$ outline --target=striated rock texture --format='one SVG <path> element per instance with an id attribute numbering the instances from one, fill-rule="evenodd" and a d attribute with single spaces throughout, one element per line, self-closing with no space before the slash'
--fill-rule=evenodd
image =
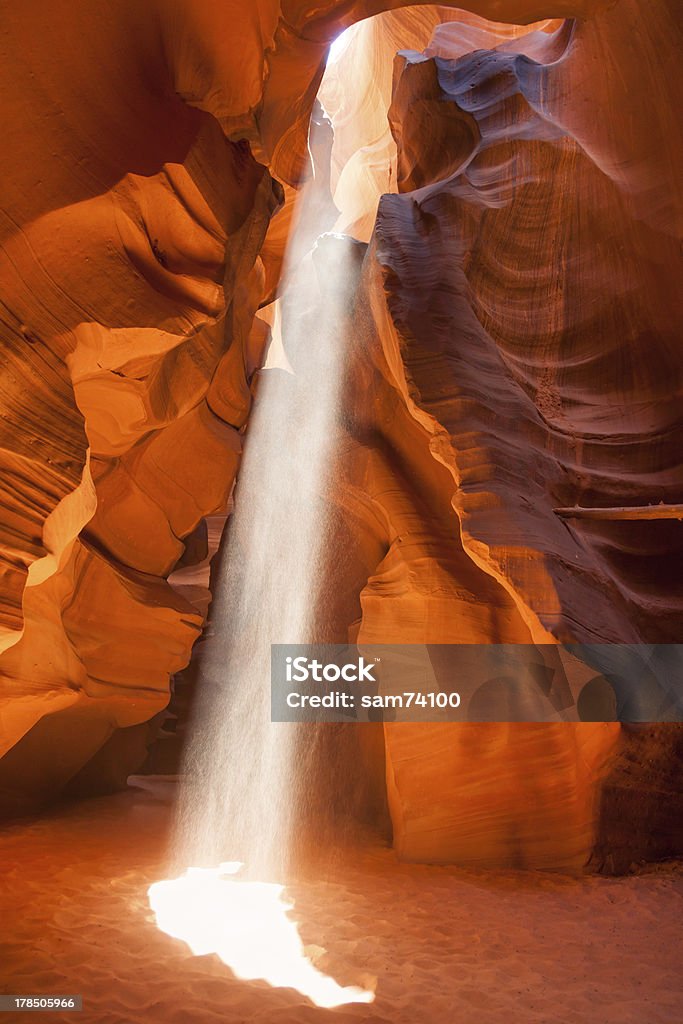
<path id="1" fill-rule="evenodd" d="M 187 663 L 207 602 L 192 603 L 166 582 L 204 516 L 224 511 L 233 483 L 251 399 L 251 382 L 269 339 L 268 323 L 253 313 L 273 296 L 287 234 L 286 225 L 265 238 L 272 216 L 306 173 L 308 122 L 330 42 L 345 24 L 375 12 L 365 5 L 263 2 L 219 5 L 203 0 L 154 0 L 144 5 L 115 0 L 103 9 L 79 0 L 49 6 L 2 4 L 3 46 L 0 88 L 5 139 L 0 180 L 2 324 L 0 569 L 0 808 L 11 811 L 33 805 L 61 791 L 111 741 L 119 763 L 118 780 L 142 757 L 148 722 L 168 701 L 169 676 Z"/>
<path id="2" fill-rule="evenodd" d="M 348 560 L 339 602 L 352 635 L 369 642 L 676 642 L 680 637 L 683 528 L 677 520 L 568 518 L 554 509 L 681 504 L 680 262 L 681 258 L 681 30 L 675 0 L 531 0 L 469 0 L 468 11 L 385 0 L 267 0 L 218 4 L 203 0 L 115 0 L 104 8 L 78 0 L 47 5 L 0 5 L 4 29 L 0 92 L 5 131 L 0 179 L 1 483 L 0 520 L 0 809 L 16 812 L 59 794 L 117 787 L 144 757 L 156 717 L 168 703 L 170 676 L 185 666 L 206 614 L 206 594 L 176 571 L 203 560 L 202 523 L 227 511 L 254 389 L 276 318 L 273 307 L 296 196 L 313 157 L 318 184 L 329 179 L 329 225 L 370 242 L 361 282 L 336 502 Z M 385 727 L 387 789 L 397 849 L 404 858 L 576 869 L 589 861 L 617 865 L 680 850 L 680 836 L 660 811 L 664 792 L 674 813 L 680 806 L 680 733 L 664 725 L 645 738 L 612 725 L 487 725 Z M 322 83 L 319 108 L 309 154 L 308 127 L 331 39 L 361 21 Z M 629 844 L 623 830 L 650 829 L 651 843 Z"/>
<path id="3" fill-rule="evenodd" d="M 207 35 L 200 7 L 114 3 L 105 10 L 76 2 L 34 11 L 5 4 L 1 96 L 7 143 L 2 154 L 2 484 L 0 526 L 2 655 L 0 673 L 0 807 L 22 809 L 59 792 L 92 759 L 116 750 L 117 770 L 101 772 L 105 785 L 116 784 L 145 756 L 146 723 L 168 703 L 169 675 L 185 665 L 203 616 L 165 581 L 186 551 L 184 542 L 206 515 L 225 507 L 233 482 L 251 399 L 249 381 L 267 340 L 261 324 L 252 330 L 253 314 L 261 299 L 264 271 L 257 258 L 271 216 L 282 200 L 281 189 L 242 139 L 228 139 L 215 117 L 180 97 L 191 61 L 175 44 Z M 261 68 L 263 43 L 256 26 L 251 43 Z M 248 108 L 250 96 L 234 96 L 235 110 Z"/>
<path id="4" fill-rule="evenodd" d="M 364 590 L 360 638 L 372 642 L 518 642 L 563 640 L 672 643 L 680 639 L 683 531 L 678 520 L 560 518 L 555 508 L 675 505 L 681 501 L 681 363 L 677 343 L 681 312 L 676 280 L 680 271 L 680 141 L 669 105 L 630 104 L 643 65 L 654 48 L 678 84 L 674 58 L 681 43 L 663 5 L 642 28 L 635 5 L 599 9 L 585 22 L 568 22 L 510 40 L 489 25 L 451 23 L 439 26 L 425 52 L 398 55 L 389 118 L 397 147 L 398 195 L 381 198 L 366 271 L 364 309 L 371 311 L 378 371 L 373 381 L 384 415 L 374 422 L 359 409 L 358 453 L 351 459 L 350 480 L 382 510 L 389 525 L 387 554 Z M 397 848 L 406 858 L 577 869 L 590 853 L 622 763 L 639 756 L 617 725 L 486 726 L 386 726 L 387 783 Z M 681 840 L 681 771 L 662 789 L 674 826 L 659 825 L 650 846 L 668 854 Z M 655 744 L 660 758 L 678 764 L 679 727 L 659 729 Z M 652 792 L 630 801 L 630 827 L 654 820 Z M 599 59 L 604 76 L 606 122 L 596 123 L 592 73 Z"/>

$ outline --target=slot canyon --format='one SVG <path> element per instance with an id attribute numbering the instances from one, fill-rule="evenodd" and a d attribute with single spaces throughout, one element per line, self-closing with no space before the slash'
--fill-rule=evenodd
<path id="1" fill-rule="evenodd" d="M 0 282 L 0 836 L 1 892 L 0 1012 L 95 1024 L 365 1021 L 381 1024 L 673 1024 L 682 1019 L 683 832 L 683 288 L 683 17 L 678 0 L 460 0 L 439 5 L 386 0 L 29 0 L 1 4 Z M 493 713 L 490 686 L 468 705 L 468 715 L 277 720 L 271 704 L 271 662 L 282 644 L 420 658 L 440 691 L 459 679 L 453 653 L 485 650 L 542 652 L 535 712 Z M 560 700 L 547 678 L 569 678 L 567 651 L 583 665 L 582 692 Z M 618 681 L 628 661 L 638 702 L 621 700 Z"/>

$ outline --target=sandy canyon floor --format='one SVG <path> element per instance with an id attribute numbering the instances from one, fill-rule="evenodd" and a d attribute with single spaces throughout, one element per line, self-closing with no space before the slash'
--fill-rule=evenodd
<path id="1" fill-rule="evenodd" d="M 167 857 L 170 811 L 163 785 L 63 807 L 40 819 L 17 822 L 0 832 L 0 861 L 2 865 L 2 992 L 26 994 L 82 993 L 83 1013 L 41 1013 L 38 1019 L 76 1022 L 198 1024 L 260 1021 L 276 1024 L 365 1021 L 388 1024 L 669 1024 L 683 1019 L 683 980 L 680 968 L 680 943 L 683 918 L 683 865 L 667 865 L 627 879 L 574 878 L 513 872 L 480 872 L 398 864 L 389 850 L 366 845 L 335 859 L 324 871 L 289 888 L 304 946 L 317 948 L 317 966 L 346 985 L 376 985 L 376 999 L 371 1005 L 351 1004 L 332 1010 L 317 1008 L 295 990 L 238 980 L 216 955 L 194 956 L 186 944 L 158 930 L 146 896 L 150 884 L 168 876 Z M 31 1020 L 37 1013 L 7 1014 L 2 1019 Z"/>

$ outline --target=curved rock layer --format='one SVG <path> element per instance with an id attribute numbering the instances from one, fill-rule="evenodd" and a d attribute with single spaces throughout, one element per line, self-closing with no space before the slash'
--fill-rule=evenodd
<path id="1" fill-rule="evenodd" d="M 308 122 L 330 39 L 341 30 L 341 16 L 363 17 L 364 5 L 332 4 L 321 21 L 319 6 L 271 1 L 222 6 L 197 0 L 139 4 L 117 0 L 104 11 L 85 2 L 59 0 L 47 9 L 1 3 L 4 46 L 0 85 L 5 132 L 0 181 L 2 376 L 0 547 L 0 758 L 0 796 L 0 805 L 14 810 L 58 792 L 112 737 L 125 775 L 125 745 L 130 742 L 130 764 L 140 761 L 139 728 L 167 704 L 170 675 L 186 664 L 203 615 L 166 581 L 205 515 L 223 511 L 232 487 L 251 398 L 251 377 L 262 361 L 270 330 L 253 312 L 273 295 L 287 231 L 265 246 L 266 229 L 284 197 L 278 178 L 295 187 L 308 166 Z"/>
<path id="2" fill-rule="evenodd" d="M 465 12 L 395 0 L 264 0 L 218 5 L 207 0 L 115 1 L 104 11 L 81 0 L 47 6 L 0 4 L 5 34 L 0 90 L 7 127 L 0 174 L 2 374 L 0 545 L 0 807 L 23 810 L 57 794 L 116 787 L 143 757 L 154 719 L 168 703 L 170 676 L 187 664 L 207 602 L 173 570 L 203 559 L 202 522 L 227 508 L 256 381 L 277 318 L 272 309 L 297 191 L 313 162 L 329 225 L 371 241 L 360 289 L 354 361 L 336 499 L 354 555 L 341 588 L 339 617 L 365 642 L 676 642 L 681 620 L 681 526 L 673 519 L 600 520 L 554 510 L 681 504 L 680 360 L 677 354 L 681 220 L 679 104 L 681 34 L 674 0 L 613 4 L 599 0 L 470 0 Z M 397 848 L 405 858 L 575 868 L 618 847 L 618 807 L 650 822 L 655 838 L 644 856 L 673 852 L 680 841 L 662 822 L 660 793 L 680 802 L 675 731 L 663 726 L 646 742 L 609 725 L 386 727 L 387 786 Z M 318 126 L 308 151 L 308 126 L 330 42 L 347 26 L 389 9 L 391 14 L 359 25 L 322 84 Z M 659 757 L 661 772 L 624 774 L 624 763 Z"/>
<path id="3" fill-rule="evenodd" d="M 477 48 L 472 52 L 474 25 L 441 24 L 425 52 L 398 54 L 389 119 L 397 146 L 398 194 L 380 199 L 362 305 L 372 310 L 374 337 L 383 349 L 377 369 L 402 397 L 382 398 L 386 416 L 360 436 L 369 476 L 361 485 L 382 507 L 391 525 L 389 552 L 364 591 L 360 637 L 368 642 L 676 642 L 680 637 L 683 534 L 678 520 L 566 518 L 557 508 L 677 506 L 681 500 L 681 365 L 675 342 L 680 321 L 676 221 L 680 188 L 670 172 L 681 146 L 672 122 L 650 132 L 663 148 L 644 154 L 636 124 L 605 140 L 580 121 L 587 70 L 599 52 L 630 87 L 629 52 L 620 50 L 624 12 L 613 9 L 580 24 L 570 22 L 509 41 L 489 27 L 476 30 Z M 386 726 L 388 791 L 397 848 L 408 859 L 573 868 L 584 865 L 602 829 L 606 796 L 635 747 L 616 725 Z M 662 826 L 652 845 L 664 853 L 680 847 L 680 782 L 665 788 L 677 840 Z M 660 40 L 664 58 L 673 52 L 664 16 L 642 30 L 643 52 Z M 657 732 L 658 757 L 677 763 L 678 727 Z M 653 795 L 644 792 L 630 804 L 630 828 L 652 812 Z M 442 470 L 439 496 L 423 480 L 427 451 Z M 420 426 L 412 433 L 385 411 L 397 406 Z M 457 522 L 438 528 L 435 513 L 451 506 Z M 408 485 L 396 494 L 397 476 Z"/>
<path id="4" fill-rule="evenodd" d="M 2 157 L 2 426 L 3 498 L 0 518 L 2 658 L 0 664 L 0 806 L 20 810 L 60 791 L 98 752 L 114 746 L 120 766 L 108 776 L 118 782 L 144 757 L 147 722 L 168 703 L 169 676 L 186 664 L 204 617 L 165 581 L 186 552 L 185 541 L 207 514 L 224 509 L 233 483 L 251 398 L 249 378 L 262 356 L 267 334 L 252 318 L 262 297 L 264 270 L 257 257 L 271 217 L 282 201 L 282 188 L 255 158 L 246 139 L 228 139 L 215 116 L 179 96 L 190 53 L 173 55 L 173 34 L 182 27 L 180 5 L 139 6 L 123 2 L 98 11 L 85 3 L 53 5 L 40 13 L 3 4 L 6 51 L 0 72 L 3 113 L 9 131 Z M 261 76 L 263 56 L 259 29 L 254 75 Z M 237 109 L 250 103 L 244 91 L 233 98 Z"/>

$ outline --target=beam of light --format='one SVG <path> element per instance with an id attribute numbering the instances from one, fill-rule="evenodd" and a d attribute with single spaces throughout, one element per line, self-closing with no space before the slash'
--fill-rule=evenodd
<path id="1" fill-rule="evenodd" d="M 194 955 L 217 954 L 239 979 L 246 981 L 263 980 L 272 986 L 294 988 L 320 1008 L 331 1008 L 350 1003 L 368 1003 L 374 1000 L 374 991 L 354 986 L 343 986 L 317 969 L 306 955 L 295 921 L 288 915 L 295 905 L 283 898 L 284 887 L 280 884 L 251 881 L 241 881 L 233 877 L 242 866 L 237 861 L 211 869 L 191 868 L 180 878 L 155 883 L 148 890 L 149 902 L 160 930 L 187 943 Z"/>
<path id="2" fill-rule="evenodd" d="M 281 340 L 279 356 L 260 372 L 235 493 L 235 503 L 214 595 L 212 623 L 201 658 L 201 672 L 177 809 L 174 861 L 189 869 L 179 877 L 157 882 L 148 891 L 159 929 L 186 942 L 196 956 L 214 952 L 242 980 L 262 979 L 274 987 L 294 988 L 321 1008 L 373 1000 L 373 991 L 344 986 L 319 971 L 307 956 L 279 884 L 293 856 L 294 840 L 315 779 L 316 732 L 309 723 L 272 723 L 270 701 L 270 644 L 311 642 L 327 613 L 328 594 L 325 585 L 326 544 L 330 526 L 330 499 L 350 344 L 349 320 L 366 247 L 352 239 L 327 232 L 338 214 L 329 197 L 329 176 L 322 172 L 305 185 L 288 243 L 274 324 Z M 329 125 L 322 118 L 311 127 L 311 151 L 324 151 Z M 246 866 L 237 880 L 234 876 L 238 861 Z"/>

